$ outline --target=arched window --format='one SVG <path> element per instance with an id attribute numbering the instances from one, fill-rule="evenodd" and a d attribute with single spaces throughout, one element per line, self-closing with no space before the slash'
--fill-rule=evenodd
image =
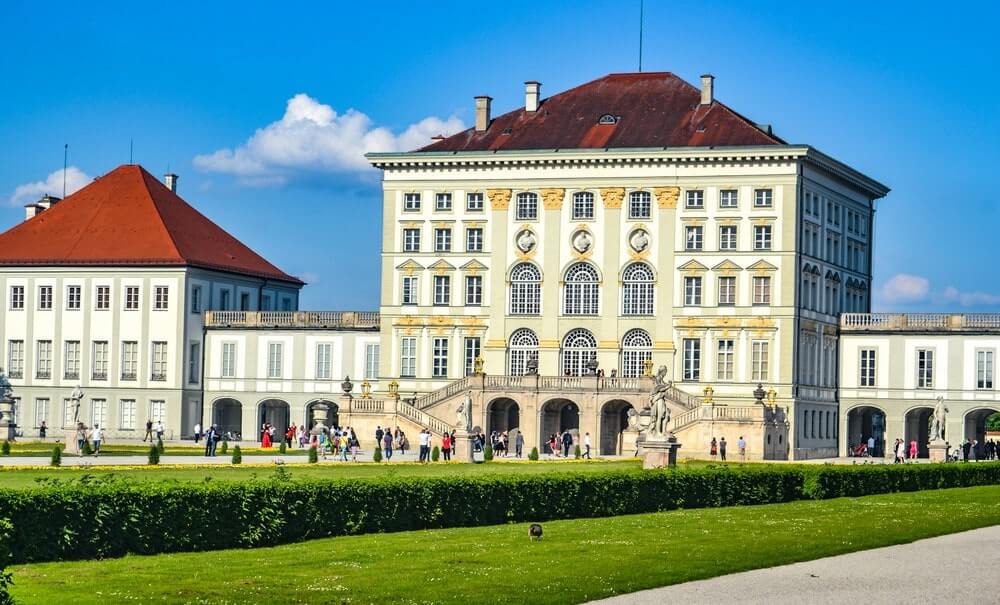
<path id="1" fill-rule="evenodd" d="M 646 361 L 652 358 L 652 341 L 648 333 L 641 329 L 632 329 L 625 334 L 622 340 L 621 368 L 622 376 L 627 377 L 637 377 L 642 375 L 644 370 Z"/>
<path id="2" fill-rule="evenodd" d="M 509 339 L 508 344 L 509 375 L 516 376 L 520 376 L 526 374 L 527 361 L 533 358 L 537 359 L 539 342 L 537 336 L 532 330 L 526 328 L 522 328 L 514 331 Z"/>
<path id="3" fill-rule="evenodd" d="M 574 329 L 569 332 L 563 340 L 562 357 L 562 366 L 563 374 L 569 376 L 578 376 L 586 374 L 588 362 L 596 358 L 596 351 L 597 345 L 596 340 L 591 332 L 585 329 Z"/>
<path id="4" fill-rule="evenodd" d="M 597 270 L 587 263 L 578 263 L 571 266 L 566 273 L 564 291 L 564 313 L 568 315 L 598 315 L 599 286 Z"/>
<path id="5" fill-rule="evenodd" d="M 654 277 L 652 269 L 647 264 L 639 262 L 629 265 L 623 272 L 622 300 L 623 302 L 622 315 L 652 315 L 654 311 Z"/>
<path id="6" fill-rule="evenodd" d="M 530 263 L 520 263 L 512 268 L 510 282 L 510 315 L 540 315 L 540 293 L 541 275 L 537 267 Z"/>
<path id="7" fill-rule="evenodd" d="M 519 193 L 516 198 L 516 220 L 533 220 L 537 219 L 538 213 L 538 198 L 536 194 L 528 192 L 523 193 Z"/>

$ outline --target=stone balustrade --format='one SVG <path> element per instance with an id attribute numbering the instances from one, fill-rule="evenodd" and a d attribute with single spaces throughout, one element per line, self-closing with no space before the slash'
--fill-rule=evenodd
<path id="1" fill-rule="evenodd" d="M 1000 313 L 966 314 L 918 313 L 843 313 L 840 318 L 840 327 L 842 332 L 879 332 L 902 331 L 940 332 L 956 332 L 1000 329 Z"/>
<path id="2" fill-rule="evenodd" d="M 379 330 L 381 315 L 377 312 L 335 311 L 231 311 L 213 310 L 204 312 L 204 324 L 206 328 L 256 328 L 335 329 Z"/>

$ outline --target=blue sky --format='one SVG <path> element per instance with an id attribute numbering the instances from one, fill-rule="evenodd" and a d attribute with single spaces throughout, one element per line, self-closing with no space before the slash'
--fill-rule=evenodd
<path id="1" fill-rule="evenodd" d="M 540 80 L 544 97 L 607 73 L 636 70 L 638 0 L 535 2 L 480 3 L 463 2 L 293 3 L 63 3 L 7 2 L 1 7 L 0 66 L 5 86 L 0 99 L 0 224 L 6 228 L 23 218 L 22 203 L 43 189 L 59 194 L 62 159 L 63 143 L 70 144 L 70 181 L 83 182 L 129 160 L 129 139 L 134 140 L 135 160 L 158 176 L 169 169 L 181 175 L 179 193 L 200 210 L 282 268 L 309 281 L 302 298 L 304 308 L 377 309 L 381 214 L 378 172 L 365 168 L 358 155 L 366 149 L 403 149 L 431 133 L 472 123 L 474 94 L 491 94 L 496 112 L 508 111 L 522 102 L 523 80 Z M 879 206 L 876 222 L 876 310 L 1000 311 L 1000 291 L 993 253 L 1000 216 L 996 180 L 1000 57 L 994 29 L 1000 10 L 988 3 L 867 3 L 673 2 L 647 0 L 643 69 L 671 71 L 694 83 L 705 71 L 716 75 L 716 97 L 757 122 L 770 123 L 788 142 L 810 144 L 889 185 L 894 190 Z"/>

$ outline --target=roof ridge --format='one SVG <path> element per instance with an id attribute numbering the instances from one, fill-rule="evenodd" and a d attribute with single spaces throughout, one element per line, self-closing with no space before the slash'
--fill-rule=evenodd
<path id="1" fill-rule="evenodd" d="M 144 184 L 143 190 L 150 203 L 152 203 L 154 210 L 162 228 L 170 242 L 175 254 L 178 258 L 185 259 L 179 248 L 171 230 L 167 225 L 160 208 L 159 204 L 152 194 L 149 188 L 149 184 L 146 177 L 151 178 L 154 182 L 168 190 L 171 194 L 180 199 L 175 192 L 168 188 L 140 165 L 137 165 Z"/>

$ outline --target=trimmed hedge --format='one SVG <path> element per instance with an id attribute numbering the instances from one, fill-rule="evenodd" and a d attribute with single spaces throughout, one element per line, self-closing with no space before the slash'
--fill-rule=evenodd
<path id="1" fill-rule="evenodd" d="M 808 498 L 825 499 L 840 497 L 853 497 L 888 493 L 1000 484 L 1000 463 L 977 462 L 970 464 L 950 463 L 946 464 L 864 465 L 824 465 L 813 469 L 807 468 L 803 492 Z"/>

